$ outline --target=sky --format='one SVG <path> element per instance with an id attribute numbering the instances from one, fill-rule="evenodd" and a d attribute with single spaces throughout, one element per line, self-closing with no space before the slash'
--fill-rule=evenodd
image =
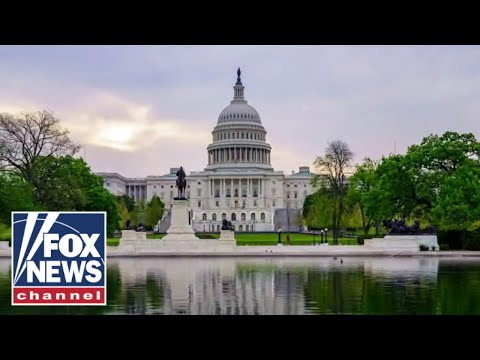
<path id="1" fill-rule="evenodd" d="M 272 166 L 288 174 L 302 166 L 311 166 L 316 156 L 322 155 L 330 140 L 344 140 L 355 154 L 355 163 L 366 157 L 377 159 L 394 152 L 403 154 L 408 146 L 419 142 L 428 134 L 441 134 L 446 131 L 471 132 L 478 138 L 480 134 L 480 46 L 177 46 L 97 46 L 0 46 L 0 112 L 15 114 L 23 111 L 50 110 L 59 118 L 63 127 L 69 129 L 71 139 L 82 146 L 81 153 L 95 172 L 115 172 L 128 177 L 167 174 L 171 167 L 183 166 L 187 172 L 203 170 L 207 164 L 207 146 L 212 140 L 211 134 L 220 113 L 232 100 L 237 68 L 241 67 L 246 99 L 259 113 L 267 133 L 266 141 L 272 145 Z"/>

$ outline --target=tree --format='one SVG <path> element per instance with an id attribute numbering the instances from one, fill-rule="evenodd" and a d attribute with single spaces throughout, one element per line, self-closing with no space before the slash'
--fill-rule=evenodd
<path id="1" fill-rule="evenodd" d="M 354 210 L 357 205 L 360 212 L 363 230 L 365 234 L 368 234 L 370 229 L 373 224 L 378 222 L 380 219 L 377 214 L 374 207 L 368 206 L 366 210 L 366 205 L 369 194 L 374 188 L 377 182 L 376 171 L 378 167 L 378 162 L 374 161 L 369 158 L 365 158 L 362 163 L 356 166 L 355 173 L 349 178 L 349 187 L 346 199 L 348 207 Z"/>
<path id="2" fill-rule="evenodd" d="M 155 226 L 162 217 L 164 209 L 164 205 L 160 198 L 158 196 L 154 195 L 150 202 L 147 205 L 145 220 L 145 225 L 146 227 L 150 227 Z"/>
<path id="3" fill-rule="evenodd" d="M 37 167 L 37 176 L 44 180 L 38 183 L 37 188 L 35 201 L 38 207 L 51 211 L 105 211 L 107 214 L 107 235 L 111 236 L 114 230 L 118 229 L 118 221 L 119 217 L 117 201 L 114 195 L 104 188 L 102 177 L 93 174 L 87 163 L 82 159 L 77 159 L 70 156 L 63 156 L 59 157 L 52 157 L 42 160 Z"/>
<path id="4" fill-rule="evenodd" d="M 113 236 L 113 232 L 119 229 L 118 224 L 120 218 L 117 200 L 116 200 L 115 196 L 102 186 L 103 187 L 98 186 L 87 189 L 87 200 L 83 210 L 88 211 L 106 211 L 107 231 L 107 236 L 109 237 Z"/>
<path id="5" fill-rule="evenodd" d="M 340 227 L 345 208 L 345 199 L 348 187 L 347 178 L 347 172 L 350 168 L 353 157 L 353 153 L 345 142 L 337 140 L 328 144 L 324 156 L 320 156 L 315 159 L 314 164 L 318 174 L 313 177 L 313 183 L 318 186 L 327 190 L 332 206 L 332 225 L 334 244 L 338 244 L 338 239 Z"/>
<path id="6" fill-rule="evenodd" d="M 37 168 L 41 162 L 55 156 L 68 155 L 72 156 L 78 152 L 80 147 L 71 142 L 68 136 L 68 131 L 59 127 L 59 120 L 50 112 L 45 110 L 31 113 L 23 113 L 17 116 L 5 113 L 0 114 L 0 168 L 11 170 L 23 178 L 32 185 L 34 193 L 40 180 L 37 176 Z"/>
<path id="7" fill-rule="evenodd" d="M 134 210 L 136 204 L 133 198 L 124 194 L 125 195 L 117 196 L 117 200 L 120 201 L 120 199 L 124 199 L 122 200 L 124 201 L 128 211 L 131 212 Z"/>
<path id="8" fill-rule="evenodd" d="M 5 172 L 5 173 L 0 172 L 0 223 L 10 224 L 12 211 L 27 211 L 34 210 L 34 207 L 30 185 L 25 180 L 14 174 Z"/>
<path id="9" fill-rule="evenodd" d="M 308 227 L 314 229 L 322 229 L 326 227 L 331 229 L 332 225 L 332 221 L 333 205 L 331 197 L 327 189 L 321 187 L 317 192 L 312 195 L 308 212 L 306 216 L 304 215 L 305 220 Z"/>
<path id="10" fill-rule="evenodd" d="M 120 229 L 124 229 L 126 224 L 127 220 L 131 220 L 127 207 L 123 198 L 119 198 L 121 199 L 118 202 L 118 216 L 119 214 L 118 223 L 118 228 Z"/>
<path id="11" fill-rule="evenodd" d="M 87 193 L 89 189 L 98 187 L 103 188 L 103 179 L 92 173 L 87 163 L 82 159 L 76 159 L 70 156 L 63 156 L 61 157 L 51 157 L 43 159 L 37 166 L 36 171 L 36 177 L 43 180 L 37 182 L 36 190 L 34 196 L 34 200 L 36 204 L 50 211 L 62 211 L 83 210 L 88 200 Z"/>
<path id="12" fill-rule="evenodd" d="M 460 165 L 455 169 L 451 175 L 445 178 L 440 187 L 432 209 L 432 214 L 438 227 L 442 230 L 450 231 L 467 230 L 473 230 L 479 225 L 480 217 L 480 167 L 476 166 Z"/>

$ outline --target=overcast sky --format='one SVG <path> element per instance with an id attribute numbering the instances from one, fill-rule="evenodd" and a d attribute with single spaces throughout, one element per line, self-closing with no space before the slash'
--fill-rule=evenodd
<path id="1" fill-rule="evenodd" d="M 237 67 L 242 67 L 242 80 L 248 102 L 258 110 L 267 133 L 267 140 L 272 146 L 272 163 L 275 169 L 290 173 L 303 165 L 311 166 L 315 156 L 322 154 L 329 141 L 340 139 L 349 143 L 357 162 L 366 156 L 376 159 L 393 152 L 403 153 L 409 145 L 420 142 L 423 137 L 432 133 L 440 134 L 448 130 L 474 133 L 478 139 L 480 130 L 480 46 L 0 46 L 0 112 L 16 113 L 23 111 L 47 109 L 53 111 L 70 131 L 72 139 L 83 145 L 82 152 L 94 171 L 116 172 L 129 177 L 166 174 L 170 167 L 183 165 L 187 172 L 203 170 L 207 163 L 206 147 L 211 141 L 211 133 L 221 111 L 232 100 Z"/>

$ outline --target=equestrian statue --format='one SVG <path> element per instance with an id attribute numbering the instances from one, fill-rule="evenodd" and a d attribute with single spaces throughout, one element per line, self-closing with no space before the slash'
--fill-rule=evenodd
<path id="1" fill-rule="evenodd" d="M 186 190 L 187 185 L 186 178 L 186 174 L 182 167 L 180 167 L 180 168 L 176 173 L 177 178 L 176 180 L 176 184 L 178 191 L 178 197 L 174 198 L 176 200 L 186 200 L 185 192 Z"/>

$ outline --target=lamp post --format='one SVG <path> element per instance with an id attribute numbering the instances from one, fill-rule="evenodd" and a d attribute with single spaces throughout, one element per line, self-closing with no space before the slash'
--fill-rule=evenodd
<path id="1" fill-rule="evenodd" d="M 315 229 L 313 229 L 313 245 L 315 246 L 316 245 L 315 238 Z"/>
<path id="2" fill-rule="evenodd" d="M 328 243 L 327 237 L 328 231 L 328 230 L 326 227 L 324 231 L 325 231 L 325 243 L 329 244 Z"/>
<path id="3" fill-rule="evenodd" d="M 321 238 L 321 242 L 319 243 L 323 244 L 324 236 L 324 231 L 322 228 L 320 231 Z"/>

